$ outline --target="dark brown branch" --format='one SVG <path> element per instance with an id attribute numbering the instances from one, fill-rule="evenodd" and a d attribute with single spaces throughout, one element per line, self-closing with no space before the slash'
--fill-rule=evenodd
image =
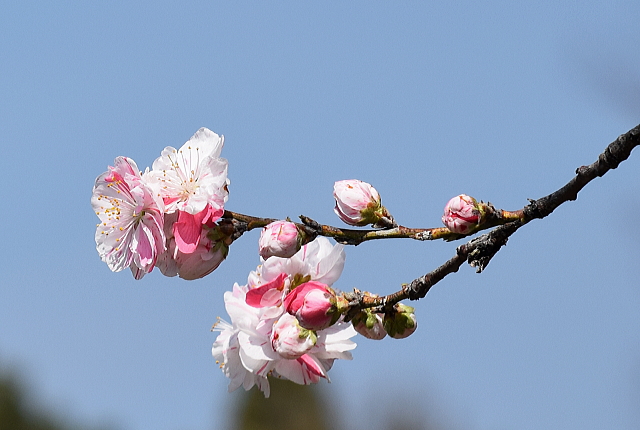
<path id="1" fill-rule="evenodd" d="M 540 219 L 547 216 L 563 203 L 570 200 L 576 200 L 578 192 L 591 181 L 597 177 L 601 177 L 610 170 L 617 168 L 619 164 L 630 156 L 631 152 L 636 146 L 640 145 L 640 124 L 626 133 L 620 136 L 606 148 L 604 152 L 599 156 L 597 161 L 588 166 L 582 166 L 576 169 L 576 176 L 563 187 L 555 192 L 536 201 L 532 201 L 528 206 L 523 209 L 525 217 L 524 221 L 528 222 L 533 219 Z"/>

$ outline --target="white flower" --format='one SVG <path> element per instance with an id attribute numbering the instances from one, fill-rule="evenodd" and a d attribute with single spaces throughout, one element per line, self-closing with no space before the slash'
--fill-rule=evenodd
<path id="1" fill-rule="evenodd" d="M 197 250 L 202 235 L 203 225 L 217 221 L 224 214 L 224 205 L 228 198 L 227 160 L 219 157 L 225 138 L 205 128 L 201 128 L 178 150 L 172 147 L 167 147 L 162 151 L 161 156 L 154 161 L 152 171 L 145 173 L 145 177 L 159 197 L 163 200 L 167 215 L 178 211 L 178 219 L 173 224 L 172 231 L 177 247 L 182 253 L 189 254 Z"/>
<path id="2" fill-rule="evenodd" d="M 291 289 L 308 281 L 315 281 L 323 283 L 330 287 L 340 276 L 344 267 L 345 257 L 344 246 L 340 244 L 332 245 L 329 240 L 323 237 L 319 237 L 310 243 L 304 246 L 292 258 L 271 257 L 265 260 L 261 257 L 262 264 L 249 274 L 248 280 L 249 296 L 248 302 L 253 306 L 259 307 L 272 306 L 280 312 L 278 307 Z M 279 315 L 268 314 L 274 317 Z"/>
<path id="3" fill-rule="evenodd" d="M 219 157 L 224 143 L 224 137 L 217 134 L 206 128 L 201 128 L 178 150 L 172 147 L 166 147 L 162 152 L 160 157 L 155 160 L 149 175 L 153 180 L 156 190 L 164 200 L 166 213 L 171 213 L 180 210 L 195 215 L 204 210 L 208 204 L 218 211 L 222 211 L 228 197 L 227 160 Z"/>
<path id="4" fill-rule="evenodd" d="M 224 293 L 225 307 L 232 320 L 232 324 L 219 320 L 212 330 L 220 333 L 213 344 L 212 353 L 223 372 L 230 379 L 229 392 L 233 391 L 241 386 L 247 391 L 255 385 L 269 397 L 269 385 L 267 377 L 248 370 L 240 358 L 241 349 L 239 345 L 238 334 L 248 331 L 257 326 L 260 320 L 261 310 L 250 306 L 244 302 L 245 288 L 234 284 L 233 291 Z"/>

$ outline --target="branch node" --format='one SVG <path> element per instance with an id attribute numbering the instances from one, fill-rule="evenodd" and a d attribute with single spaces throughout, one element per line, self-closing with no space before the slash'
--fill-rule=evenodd
<path id="1" fill-rule="evenodd" d="M 429 231 L 425 231 L 419 232 L 414 235 L 414 238 L 421 241 L 432 240 L 432 233 L 429 229 Z"/>

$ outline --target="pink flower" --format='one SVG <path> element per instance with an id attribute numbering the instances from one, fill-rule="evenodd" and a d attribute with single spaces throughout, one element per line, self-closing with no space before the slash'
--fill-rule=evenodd
<path id="1" fill-rule="evenodd" d="M 442 218 L 444 225 L 451 231 L 455 233 L 466 234 L 473 232 L 477 226 L 479 226 L 482 221 L 481 211 L 478 202 L 472 197 L 462 194 L 453 198 L 446 204 Z"/>
<path id="2" fill-rule="evenodd" d="M 200 237 L 197 245 L 193 251 L 189 253 L 182 252 L 177 245 L 177 239 L 173 234 L 173 224 L 178 218 L 178 213 L 165 215 L 165 232 L 167 239 L 167 251 L 160 256 L 157 264 L 162 273 L 166 276 L 178 276 L 183 279 L 188 280 L 192 280 L 199 279 L 213 272 L 225 259 L 228 254 L 228 247 L 225 243 L 224 239 L 215 240 L 211 237 L 220 236 L 217 226 L 211 222 L 211 227 L 208 225 L 202 225 L 200 233 Z"/>
<path id="3" fill-rule="evenodd" d="M 173 233 L 178 249 L 185 254 L 195 252 L 199 242 L 203 225 L 218 220 L 224 212 L 224 205 L 228 197 L 227 160 L 219 157 L 225 138 L 205 128 L 201 128 L 178 150 L 172 147 L 167 147 L 162 151 L 161 156 L 154 161 L 152 170 L 146 174 L 155 191 L 164 201 L 166 214 L 179 212 L 179 218 L 173 225 Z"/>
<path id="4" fill-rule="evenodd" d="M 271 334 L 271 341 L 273 349 L 284 358 L 289 359 L 296 359 L 301 357 L 308 352 L 316 344 L 317 338 L 316 334 L 312 331 L 301 327 L 296 317 L 289 314 L 283 314 L 273 326 Z"/>
<path id="5" fill-rule="evenodd" d="M 319 330 L 324 329 L 335 323 L 340 316 L 345 304 L 341 297 L 337 297 L 334 291 L 326 285 L 315 281 L 309 281 L 293 289 L 285 298 L 283 304 L 287 312 L 295 316 L 303 327 L 312 330 Z"/>
<path id="6" fill-rule="evenodd" d="M 299 250 L 302 245 L 302 235 L 300 235 L 297 227 L 293 222 L 283 221 L 276 221 L 263 228 L 259 241 L 259 253 L 262 258 L 267 259 L 272 256 L 287 258 L 292 257 Z"/>
<path id="7" fill-rule="evenodd" d="M 117 157 L 114 162 L 114 166 L 96 178 L 91 203 L 101 222 L 97 227 L 95 238 L 99 255 L 112 271 L 120 271 L 126 267 L 130 267 L 135 278 L 140 279 L 154 267 L 160 254 L 165 251 L 165 237 L 163 231 L 164 222 L 163 218 L 164 206 L 162 200 L 158 199 L 150 188 L 143 180 L 135 162 L 125 157 Z"/>
<path id="8" fill-rule="evenodd" d="M 336 202 L 334 210 L 341 220 L 347 224 L 357 226 L 364 226 L 368 224 L 381 225 L 388 226 L 393 223 L 393 219 L 381 203 L 380 197 L 376 189 L 368 183 L 355 179 L 335 182 L 333 194 Z"/>

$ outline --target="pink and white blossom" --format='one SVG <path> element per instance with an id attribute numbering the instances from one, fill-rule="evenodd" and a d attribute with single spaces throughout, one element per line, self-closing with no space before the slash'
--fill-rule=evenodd
<path id="1" fill-rule="evenodd" d="M 259 241 L 259 253 L 262 258 L 267 259 L 273 256 L 288 258 L 293 256 L 300 248 L 302 244 L 302 237 L 297 228 L 295 223 L 287 221 L 277 221 L 267 225 L 262 229 Z"/>
<path id="2" fill-rule="evenodd" d="M 449 200 L 444 209 L 444 213 L 442 217 L 442 221 L 449 230 L 455 233 L 467 234 L 473 231 L 482 221 L 481 211 L 478 202 L 474 198 L 464 194 L 461 194 Z"/>
<path id="3" fill-rule="evenodd" d="M 202 225 L 215 221 L 221 217 L 224 212 L 224 205 L 228 198 L 227 160 L 219 157 L 224 143 L 224 138 L 206 128 L 200 128 L 179 150 L 168 146 L 162 151 L 161 156 L 154 161 L 151 171 L 146 174 L 150 183 L 165 205 L 165 212 L 169 214 L 177 211 L 179 215 L 178 219 L 173 225 L 173 233 L 178 249 L 184 253 L 195 252 L 201 237 Z"/>
<path id="4" fill-rule="evenodd" d="M 164 221 L 163 217 L 164 207 L 163 201 L 158 198 L 142 177 L 135 162 L 125 157 L 117 157 L 108 171 L 97 177 L 93 190 L 91 202 L 94 210 L 101 222 L 97 226 L 95 238 L 99 255 L 112 271 L 120 271 L 129 266 L 135 278 L 140 279 L 154 268 L 159 256 L 165 251 L 165 236 L 163 231 Z"/>
<path id="5" fill-rule="evenodd" d="M 382 222 L 385 217 L 388 223 L 392 223 L 393 219 L 381 203 L 381 199 L 377 190 L 371 185 L 365 182 L 353 179 L 335 182 L 333 194 L 336 202 L 334 210 L 341 220 L 347 224 L 357 226 L 364 226 L 368 224 L 372 224 L 376 225 Z"/>

